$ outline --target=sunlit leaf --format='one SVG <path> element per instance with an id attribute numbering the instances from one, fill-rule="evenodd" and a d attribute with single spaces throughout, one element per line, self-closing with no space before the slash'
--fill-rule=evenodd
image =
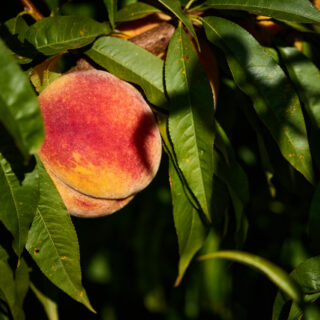
<path id="1" fill-rule="evenodd" d="M 231 251 L 220 251 L 212 253 L 207 254 L 199 257 L 198 260 L 202 261 L 203 260 L 214 259 L 218 258 L 222 259 L 226 259 L 244 264 L 248 266 L 258 270 L 264 274 L 273 282 L 285 293 L 293 300 L 298 303 L 302 303 L 303 297 L 302 291 L 300 287 L 295 280 L 292 279 L 286 272 L 276 265 L 265 259 L 259 256 L 250 253 L 238 251 Z"/>
<path id="2" fill-rule="evenodd" d="M 51 299 L 43 293 L 38 289 L 37 289 L 35 285 L 31 283 L 30 285 L 31 289 L 37 298 L 43 306 L 44 309 L 48 318 L 48 320 L 59 320 L 58 307 L 56 302 Z"/>
<path id="3" fill-rule="evenodd" d="M 187 28 L 190 32 L 197 43 L 198 42 L 196 34 L 192 23 L 188 16 L 184 13 L 181 7 L 181 4 L 179 0 L 159 0 L 160 4 L 161 3 L 171 11 Z"/>
<path id="4" fill-rule="evenodd" d="M 212 94 L 208 79 L 207 79 L 199 61 L 197 54 L 190 40 L 181 27 L 179 27 L 170 41 L 165 68 L 166 87 L 170 100 L 169 134 L 173 144 L 179 167 L 184 175 L 189 186 L 199 203 L 208 220 L 211 221 L 211 210 L 213 175 L 213 155 L 214 133 L 214 107 Z"/>
<path id="5" fill-rule="evenodd" d="M 299 100 L 284 72 L 274 60 L 259 44 L 249 33 L 236 24 L 223 18 L 215 17 L 208 17 L 203 20 L 207 36 L 210 41 L 221 48 L 225 52 L 231 72 L 237 85 L 244 92 L 251 98 L 254 104 L 255 111 L 266 126 L 277 143 L 282 154 L 293 167 L 304 175 L 306 179 L 313 183 L 314 181 L 314 176 L 310 151 L 304 119 Z"/>
<path id="6" fill-rule="evenodd" d="M 149 101 L 159 107 L 165 107 L 167 101 L 164 93 L 163 80 L 163 61 L 145 50 L 128 41 L 122 39 L 111 37 L 100 37 L 89 50 L 85 52 L 91 59 L 118 77 L 127 81 L 135 83 L 142 87 Z"/>
<path id="7" fill-rule="evenodd" d="M 268 0 L 245 0 L 247 1 L 239 0 L 208 0 L 204 3 L 213 8 L 219 9 L 232 10 L 242 10 L 251 12 L 257 14 L 266 16 L 270 16 L 278 19 L 287 20 L 291 20 L 296 22 L 313 23 L 320 23 L 320 12 L 313 6 L 309 0 L 292 0 L 288 1 Z"/>
<path id="8" fill-rule="evenodd" d="M 199 215 L 199 213 L 190 203 L 184 192 L 182 184 L 172 163 L 170 161 L 169 170 L 171 185 L 171 189 L 173 208 L 173 212 L 175 227 L 177 233 L 179 248 L 179 256 L 180 254 L 178 277 L 176 281 L 176 286 L 180 283 L 185 272 L 192 259 L 194 256 L 202 246 L 208 234 L 208 228 L 203 223 Z"/>
<path id="9" fill-rule="evenodd" d="M 117 0 L 103 0 L 105 5 L 107 9 L 109 21 L 112 27 L 113 29 L 115 25 L 115 23 L 117 12 Z"/>
<path id="10" fill-rule="evenodd" d="M 30 254 L 41 270 L 50 281 L 77 301 L 86 306 L 89 310 L 94 311 L 89 301 L 81 279 L 80 258 L 78 241 L 76 233 L 69 214 L 66 209 L 58 193 L 40 161 L 37 157 L 40 180 L 40 198 L 38 208 L 29 233 L 26 247 Z"/>
<path id="11" fill-rule="evenodd" d="M 161 11 L 157 8 L 153 6 L 146 3 L 140 2 L 136 2 L 118 11 L 116 18 L 117 23 L 118 22 L 122 22 L 131 21 L 138 19 L 143 18 L 153 13 L 159 12 Z"/>
<path id="12" fill-rule="evenodd" d="M 95 40 L 99 36 L 109 34 L 111 30 L 107 24 L 98 22 L 92 19 L 86 17 L 72 16 L 56 16 L 42 19 L 33 24 L 26 33 L 25 36 L 26 41 L 30 42 L 37 50 L 46 55 L 55 55 L 66 51 L 66 50 L 79 48 L 89 44 Z"/>

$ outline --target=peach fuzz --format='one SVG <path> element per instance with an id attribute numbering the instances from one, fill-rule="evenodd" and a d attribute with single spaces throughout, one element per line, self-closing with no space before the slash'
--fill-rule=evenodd
<path id="1" fill-rule="evenodd" d="M 95 70 L 71 72 L 60 77 L 47 87 L 39 96 L 39 101 L 44 121 L 45 131 L 45 140 L 39 152 L 40 157 L 46 168 L 54 174 L 56 178 L 72 190 L 92 198 L 111 199 L 115 200 L 128 198 L 145 188 L 151 181 L 157 172 L 160 162 L 162 149 L 160 134 L 152 111 L 136 88 L 105 71 Z"/>

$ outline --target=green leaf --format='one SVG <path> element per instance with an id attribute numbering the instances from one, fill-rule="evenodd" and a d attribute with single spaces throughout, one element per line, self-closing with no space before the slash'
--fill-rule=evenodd
<path id="1" fill-rule="evenodd" d="M 226 259 L 244 264 L 248 266 L 258 270 L 264 274 L 286 294 L 294 301 L 298 303 L 302 303 L 303 299 L 303 294 L 301 289 L 297 282 L 290 277 L 284 270 L 265 259 L 256 255 L 245 252 L 229 250 L 230 251 L 220 251 L 204 255 L 199 257 L 198 260 L 202 261 L 204 260 L 220 258 L 221 259 Z"/>
<path id="2" fill-rule="evenodd" d="M 159 107 L 164 107 L 167 102 L 164 92 L 163 79 L 163 61 L 145 50 L 128 41 L 113 37 L 100 37 L 85 54 L 97 63 L 118 77 L 126 81 L 135 83 L 142 87 L 149 101 Z"/>
<path id="3" fill-rule="evenodd" d="M 241 10 L 248 11 L 259 15 L 270 16 L 282 20 L 286 20 L 305 23 L 320 23 L 320 12 L 311 4 L 309 0 L 292 0 L 288 1 L 268 0 L 245 0 L 247 1 L 239 0 L 208 0 L 204 3 L 211 7 L 216 9 L 233 10 Z"/>
<path id="4" fill-rule="evenodd" d="M 291 79 L 294 83 L 296 85 L 297 91 L 309 116 L 315 127 L 320 128 L 320 100 L 319 96 L 320 92 L 320 73 L 318 68 L 303 54 L 299 52 L 296 48 L 292 47 L 278 47 L 279 51 L 282 57 L 283 58 Z"/>
<path id="5" fill-rule="evenodd" d="M 304 298 L 306 302 L 310 302 L 315 300 L 320 297 L 320 283 L 318 280 L 320 277 L 320 256 L 316 256 L 306 260 L 299 265 L 289 274 L 302 288 L 303 292 L 305 296 Z M 281 314 L 284 307 L 288 300 L 288 298 L 283 296 L 279 291 L 274 302 L 273 310 L 273 314 L 272 319 L 275 320 L 281 319 Z M 290 319 L 296 319 L 304 312 L 297 305 L 293 304 L 290 312 L 291 316 Z"/>
<path id="6" fill-rule="evenodd" d="M 44 309 L 48 318 L 48 320 L 59 320 L 58 307 L 56 302 L 51 299 L 43 293 L 38 289 L 37 289 L 35 285 L 31 283 L 30 286 L 31 289 L 37 298 L 43 306 Z"/>
<path id="7" fill-rule="evenodd" d="M 36 169 L 26 175 L 21 185 L 20 182 L 13 171 L 10 164 L 0 153 L 0 201 L 1 205 L 0 212 L 0 220 L 13 236 L 13 247 L 16 253 L 20 256 L 27 240 L 27 235 L 37 207 L 39 196 L 39 177 Z"/>
<path id="8" fill-rule="evenodd" d="M 239 88 L 251 98 L 254 104 L 255 111 L 266 126 L 277 143 L 284 158 L 297 170 L 304 175 L 306 179 L 313 183 L 314 181 L 314 176 L 310 151 L 304 119 L 299 100 L 284 72 L 274 60 L 259 44 L 249 33 L 236 24 L 223 18 L 215 17 L 209 17 L 202 20 L 204 25 L 207 36 L 210 41 L 221 48 L 226 55 L 229 66 L 235 81 Z"/>
<path id="9" fill-rule="evenodd" d="M 23 311 L 18 299 L 17 300 L 16 284 L 15 284 L 13 272 L 7 262 L 3 260 L 0 260 L 0 296 L 4 299 L 8 306 L 12 315 L 13 320 L 24 320 L 25 316 Z"/>
<path id="10" fill-rule="evenodd" d="M 169 130 L 169 134 L 172 141 L 177 158 L 178 164 L 189 186 L 200 205 L 208 220 L 211 221 L 211 210 L 213 175 L 213 155 L 214 133 L 214 111 L 212 94 L 209 82 L 200 63 L 195 49 L 182 27 L 178 27 L 170 41 L 165 68 L 166 86 L 170 101 Z"/>
<path id="11" fill-rule="evenodd" d="M 142 2 L 137 2 L 130 5 L 123 8 L 123 9 L 119 10 L 116 17 L 116 21 L 119 22 L 124 22 L 136 20 L 142 18 L 143 18 L 149 15 L 160 11 L 158 8 Z"/>
<path id="12" fill-rule="evenodd" d="M 112 27 L 113 30 L 115 26 L 116 17 L 117 13 L 117 0 L 103 0 L 105 5 L 107 9 L 109 21 Z"/>
<path id="13" fill-rule="evenodd" d="M 180 1 L 178 0 L 157 0 L 161 3 L 171 11 L 186 27 L 189 30 L 198 45 L 198 41 L 197 36 L 192 23 L 188 16 L 184 13 L 181 7 Z"/>
<path id="14" fill-rule="evenodd" d="M 199 213 L 190 203 L 184 192 L 182 184 L 176 171 L 171 161 L 169 163 L 169 172 L 171 184 L 171 188 L 174 222 L 178 240 L 179 248 L 179 256 L 180 254 L 178 276 L 176 281 L 176 285 L 179 285 L 186 270 L 194 256 L 203 245 L 208 233 L 208 228 L 203 223 L 199 215 Z"/>
<path id="15" fill-rule="evenodd" d="M 58 64 L 58 62 L 62 55 L 58 55 L 50 58 L 38 65 L 32 70 L 30 77 L 30 79 L 35 88 L 38 93 L 41 93 L 42 91 L 62 74 L 60 68 Z"/>
<path id="16" fill-rule="evenodd" d="M 80 258 L 78 241 L 76 233 L 69 214 L 66 209 L 58 193 L 38 157 L 37 158 L 40 181 L 40 198 L 38 208 L 29 233 L 26 247 L 28 251 L 41 270 L 49 280 L 75 300 L 86 306 L 89 310 L 94 311 L 89 301 L 81 280 Z"/>
<path id="17" fill-rule="evenodd" d="M 5 249 L 0 245 L 0 260 L 6 261 L 8 260 L 9 256 Z"/>
<path id="18" fill-rule="evenodd" d="M 23 308 L 23 306 L 24 300 L 29 289 L 29 285 L 30 281 L 29 276 L 29 268 L 27 264 L 24 259 L 20 259 L 19 264 L 16 270 L 15 271 L 15 278 L 16 290 L 17 300 L 20 307 Z"/>
<path id="19" fill-rule="evenodd" d="M 29 27 L 25 20 L 24 20 L 23 16 L 17 16 L 6 21 L 0 28 L 0 34 L 3 39 L 4 40 L 19 64 L 23 64 L 30 63 L 37 54 L 37 51 L 29 44 L 24 42 L 24 35 L 26 31 L 27 31 Z"/>
<path id="20" fill-rule="evenodd" d="M 86 17 L 72 16 L 56 16 L 42 19 L 33 24 L 26 33 L 25 37 L 26 41 L 30 42 L 37 50 L 46 55 L 54 55 L 65 52 L 67 50 L 79 48 L 87 45 L 91 43 L 99 36 L 108 34 L 112 31 L 107 24 L 98 22 L 92 19 Z"/>
<path id="21" fill-rule="evenodd" d="M 9 132 L 14 138 L 17 145 L 21 151 L 26 157 L 30 154 L 35 154 L 39 149 L 43 139 L 44 133 L 42 119 L 36 96 L 26 76 L 16 63 L 14 58 L 4 44 L 0 38 L 0 71 L 1 75 L 0 86 L 0 120 Z"/>

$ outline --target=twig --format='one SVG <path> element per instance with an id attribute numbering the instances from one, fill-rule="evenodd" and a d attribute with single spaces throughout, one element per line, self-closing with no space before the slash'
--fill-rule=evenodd
<path id="1" fill-rule="evenodd" d="M 36 7 L 30 0 L 20 0 L 20 1 L 24 7 L 24 11 L 28 13 L 33 16 L 36 20 L 39 20 L 44 18 L 44 16 Z"/>

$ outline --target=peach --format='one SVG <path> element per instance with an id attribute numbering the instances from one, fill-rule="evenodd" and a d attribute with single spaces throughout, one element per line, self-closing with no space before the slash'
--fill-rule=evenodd
<path id="1" fill-rule="evenodd" d="M 137 89 L 107 72 L 98 70 L 89 70 L 71 72 L 60 77 L 47 87 L 39 96 L 39 101 L 44 121 L 45 131 L 45 140 L 38 154 L 51 175 L 70 213 L 83 216 L 86 212 L 90 212 L 90 206 L 95 200 L 100 203 L 95 203 L 98 208 L 92 209 L 93 216 L 96 209 L 100 212 L 95 215 L 100 215 L 105 209 L 105 214 L 111 213 L 131 200 L 132 196 L 146 187 L 154 177 L 159 167 L 162 151 L 160 134 L 153 114 L 151 109 Z"/>

